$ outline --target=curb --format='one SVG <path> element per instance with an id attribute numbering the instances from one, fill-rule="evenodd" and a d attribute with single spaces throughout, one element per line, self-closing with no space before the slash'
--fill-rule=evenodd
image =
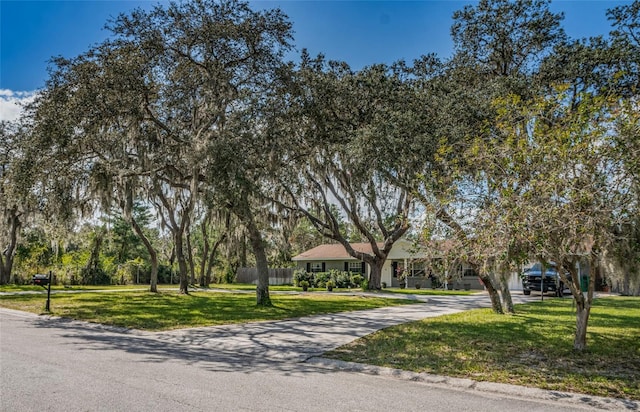
<path id="1" fill-rule="evenodd" d="M 559 403 L 591 409 L 608 410 L 628 410 L 633 411 L 640 410 L 640 402 L 626 399 L 610 398 L 574 393 L 557 391 L 499 383 L 472 380 L 467 378 L 457 378 L 420 372 L 414 372 L 391 368 L 318 357 L 312 357 L 307 359 L 305 363 L 323 368 L 349 372 L 354 372 L 403 380 L 423 383 L 430 386 L 445 387 L 449 389 L 464 391 L 474 391 L 485 392 L 523 399 L 532 399 L 554 403 Z"/>

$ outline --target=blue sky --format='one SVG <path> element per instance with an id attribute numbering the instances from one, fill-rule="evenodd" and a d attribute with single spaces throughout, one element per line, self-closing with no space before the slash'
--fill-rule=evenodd
<path id="1" fill-rule="evenodd" d="M 307 47 L 312 54 L 323 53 L 330 59 L 344 60 L 355 68 L 381 62 L 390 63 L 399 59 L 413 60 L 423 54 L 434 53 L 446 58 L 453 52 L 450 31 L 452 13 L 472 1 L 365 1 L 300 1 L 287 0 L 281 1 L 251 1 L 254 8 L 270 8 L 279 6 L 288 15 L 294 26 L 296 48 Z M 110 35 L 103 27 L 110 17 L 137 7 L 150 8 L 159 1 L 85 0 L 63 1 L 0 0 L 0 104 L 0 118 L 7 118 L 6 100 L 19 100 L 45 85 L 48 60 L 53 56 L 74 57 Z M 552 10 L 565 12 L 564 28 L 570 37 L 579 38 L 609 33 L 610 26 L 605 14 L 606 9 L 631 1 L 575 1 L 564 0 L 552 2 Z M 296 52 L 289 57 L 295 60 Z"/>

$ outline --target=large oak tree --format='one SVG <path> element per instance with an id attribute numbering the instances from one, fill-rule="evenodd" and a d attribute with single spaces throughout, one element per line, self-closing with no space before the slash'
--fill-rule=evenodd
<path id="1" fill-rule="evenodd" d="M 180 270 L 180 290 L 187 294 L 188 280 L 185 234 L 197 203 L 205 192 L 212 208 L 229 208 L 248 229 L 260 273 L 257 297 L 258 304 L 269 304 L 268 277 L 264 248 L 255 209 L 261 205 L 254 200 L 263 176 L 274 162 L 264 155 L 273 149 L 261 133 L 261 125 L 266 114 L 266 97 L 274 85 L 284 52 L 290 47 L 291 25 L 279 10 L 254 11 L 245 2 L 196 0 L 188 2 L 156 6 L 149 11 L 141 9 L 117 17 L 107 27 L 113 34 L 111 39 L 70 60 L 58 59 L 44 97 L 40 102 L 42 117 L 56 112 L 55 106 L 65 106 L 67 128 L 53 130 L 50 135 L 59 147 L 72 146 L 76 161 L 81 162 L 93 187 L 110 197 L 122 193 L 121 203 L 129 204 L 128 199 L 132 194 L 154 204 L 173 236 L 176 255 Z M 128 188 L 123 191 L 114 190 L 121 186 Z"/>

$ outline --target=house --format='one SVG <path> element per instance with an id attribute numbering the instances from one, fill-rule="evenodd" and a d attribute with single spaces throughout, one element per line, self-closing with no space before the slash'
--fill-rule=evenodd
<path id="1" fill-rule="evenodd" d="M 414 288 L 417 283 L 422 287 L 432 287 L 433 274 L 425 264 L 425 253 L 416 248 L 414 244 L 406 240 L 400 240 L 395 242 L 382 269 L 381 282 L 392 287 L 399 287 L 399 277 L 404 274 L 407 280 L 407 288 Z M 368 276 L 371 270 L 366 263 L 350 256 L 342 244 L 323 244 L 302 253 L 292 258 L 298 268 L 311 273 L 327 272 L 331 270 L 347 271 Z M 460 265 L 455 276 L 451 277 L 452 282 L 448 284 L 437 282 L 439 286 L 482 290 L 483 286 L 471 267 L 466 265 Z M 352 243 L 351 246 L 357 251 L 373 255 L 371 243 Z M 442 273 L 438 278 L 446 278 Z M 383 244 L 379 242 L 378 246 L 382 248 Z"/>

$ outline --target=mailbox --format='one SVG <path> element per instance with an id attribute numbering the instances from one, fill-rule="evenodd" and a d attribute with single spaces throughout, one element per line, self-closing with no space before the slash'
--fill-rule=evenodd
<path id="1" fill-rule="evenodd" d="M 49 284 L 49 279 L 48 275 L 44 274 L 37 274 L 32 277 L 33 284 L 36 285 L 44 286 Z"/>

